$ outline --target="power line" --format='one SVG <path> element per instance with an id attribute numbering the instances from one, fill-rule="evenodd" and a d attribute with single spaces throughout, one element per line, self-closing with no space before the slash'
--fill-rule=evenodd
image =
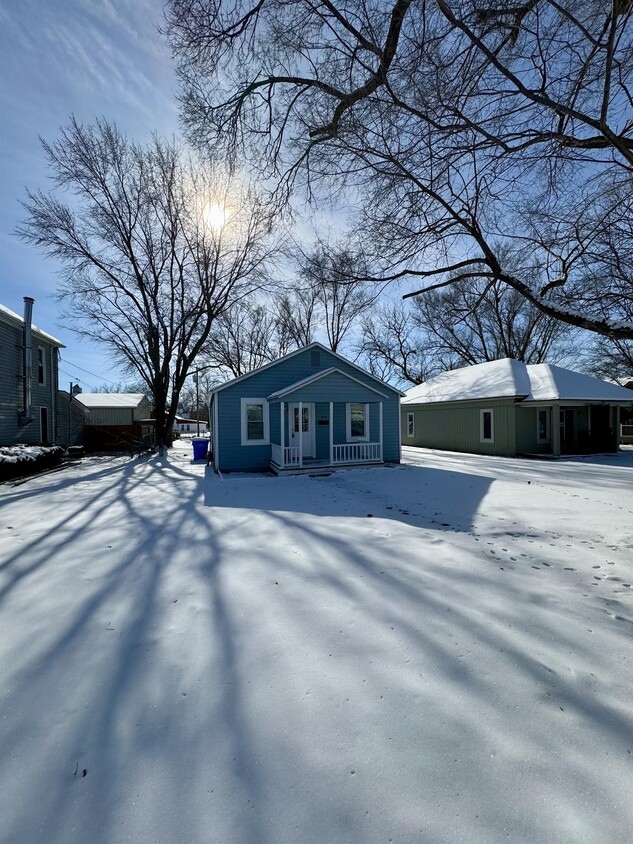
<path id="1" fill-rule="evenodd" d="M 112 384 L 116 384 L 119 382 L 108 379 L 103 378 L 103 377 L 71 362 L 64 358 L 64 362 L 68 365 L 94 377 L 106 383 Z M 63 370 L 61 370 L 69 374 L 71 374 Z"/>

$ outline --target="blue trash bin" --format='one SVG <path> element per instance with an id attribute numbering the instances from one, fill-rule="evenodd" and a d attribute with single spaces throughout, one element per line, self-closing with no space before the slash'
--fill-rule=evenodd
<path id="1" fill-rule="evenodd" d="M 207 456 L 208 446 L 208 439 L 195 439 L 195 437 L 192 441 L 193 449 L 193 461 L 201 460 L 205 460 Z"/>

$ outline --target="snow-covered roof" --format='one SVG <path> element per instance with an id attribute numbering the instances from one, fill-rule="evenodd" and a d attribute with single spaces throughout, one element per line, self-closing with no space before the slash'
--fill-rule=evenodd
<path id="1" fill-rule="evenodd" d="M 5 306 L 0 304 L 0 318 L 3 318 L 10 323 L 15 325 L 21 329 L 24 324 L 23 318 Z M 33 334 L 47 341 L 58 348 L 65 348 L 65 345 L 60 341 L 51 335 L 39 328 L 34 324 L 32 324 L 32 330 Z"/>
<path id="2" fill-rule="evenodd" d="M 90 408 L 135 408 L 147 397 L 142 393 L 79 393 L 75 398 L 81 403 Z"/>
<path id="3" fill-rule="evenodd" d="M 407 392 L 401 404 L 411 404 L 491 399 L 496 398 L 512 398 L 533 402 L 559 401 L 633 402 L 633 391 L 603 380 L 550 364 L 538 364 L 528 365 L 522 362 L 507 358 L 446 372 L 420 385 L 415 386 Z"/>

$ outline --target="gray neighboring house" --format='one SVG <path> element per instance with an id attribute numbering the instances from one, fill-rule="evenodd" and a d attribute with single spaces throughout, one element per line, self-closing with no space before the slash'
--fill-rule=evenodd
<path id="1" fill-rule="evenodd" d="M 406 445 L 502 456 L 583 454 L 618 451 L 620 438 L 620 410 L 633 407 L 633 391 L 612 383 L 549 364 L 528 365 L 522 362 L 507 358 L 447 372 L 409 390 L 401 401 L 401 421 L 402 443 Z"/>
<path id="2" fill-rule="evenodd" d="M 0 304 L 0 445 L 28 444 L 32 445 L 57 443 L 58 360 L 60 348 L 64 348 L 64 343 L 32 324 L 33 298 L 24 297 L 24 315 L 20 316 Z"/>

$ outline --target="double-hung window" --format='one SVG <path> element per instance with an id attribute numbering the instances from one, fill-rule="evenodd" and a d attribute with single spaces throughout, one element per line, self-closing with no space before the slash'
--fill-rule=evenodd
<path id="1" fill-rule="evenodd" d="M 369 405 L 361 403 L 348 403 L 346 407 L 347 435 L 348 442 L 355 441 L 369 441 Z"/>
<path id="2" fill-rule="evenodd" d="M 241 398 L 241 445 L 266 445 L 270 443 L 269 430 L 269 409 L 268 404 L 265 398 Z"/>
<path id="3" fill-rule="evenodd" d="M 407 420 L 407 437 L 413 438 L 415 434 L 415 417 L 414 412 L 407 412 L 406 418 Z"/>
<path id="4" fill-rule="evenodd" d="M 39 346 L 37 348 L 37 362 L 38 380 L 38 384 L 42 385 L 46 385 L 45 360 L 45 351 L 43 347 Z"/>
<path id="5" fill-rule="evenodd" d="M 480 412 L 480 441 L 492 443 L 494 442 L 494 414 L 492 409 L 482 409 Z"/>

